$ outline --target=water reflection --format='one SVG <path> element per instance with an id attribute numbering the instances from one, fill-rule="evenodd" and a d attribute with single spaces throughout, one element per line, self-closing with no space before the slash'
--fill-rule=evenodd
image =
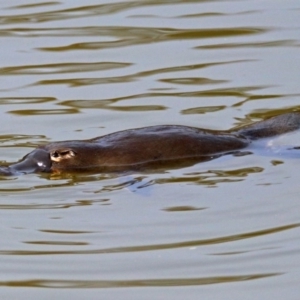
<path id="1" fill-rule="evenodd" d="M 103 62 L 83 63 L 79 63 L 73 62 L 71 63 L 48 64 L 28 65 L 23 65 L 19 66 L 7 67 L 0 68 L 0 75 L 6 76 L 13 75 L 24 75 L 47 74 L 58 74 L 71 73 L 92 72 L 105 71 L 115 69 L 128 67 L 133 64 L 129 63 L 113 62 Z M 54 99 L 49 97 L 45 100 L 52 100 Z"/>
<path id="2" fill-rule="evenodd" d="M 43 204 L 38 203 L 14 204 L 1 204 L 0 206 L 0 210 L 46 210 L 67 209 L 75 207 L 88 206 L 100 204 L 103 205 L 109 205 L 108 201 L 110 200 L 106 199 L 101 199 L 99 200 L 78 200 L 74 202 L 53 203 L 49 203 Z M 23 189 L 23 190 L 20 189 L 17 191 L 21 192 L 25 192 L 27 191 Z M 7 189 L 6 192 L 10 192 Z"/>
<path id="3" fill-rule="evenodd" d="M 228 283 L 249 281 L 250 280 L 255 280 L 269 277 L 283 275 L 283 273 L 262 273 L 258 274 L 243 274 L 235 276 L 228 276 L 224 275 L 219 277 L 193 278 L 188 279 L 184 278 L 172 279 L 174 278 L 160 279 L 152 279 L 122 280 L 99 280 L 95 281 L 79 280 L 37 280 L 15 281 L 0 282 L 0 286 L 22 287 L 53 288 L 80 288 L 84 289 L 97 288 L 116 288 L 149 287 L 192 286 L 198 286 L 212 284 Z"/>
<path id="4" fill-rule="evenodd" d="M 244 48 L 248 48 L 255 47 L 253 48 L 273 47 L 300 47 L 299 43 L 295 40 L 281 40 L 279 41 L 275 41 L 255 43 L 254 42 L 250 43 L 233 43 L 221 44 L 205 45 L 196 47 L 195 49 L 224 49 L 229 48 L 227 49 Z"/>
<path id="5" fill-rule="evenodd" d="M 251 232 L 241 233 L 236 234 L 228 236 L 221 236 L 213 238 L 207 239 L 202 239 L 186 241 L 180 241 L 172 243 L 160 244 L 153 244 L 137 246 L 130 246 L 110 248 L 99 249 L 85 250 L 74 249 L 70 250 L 54 250 L 49 251 L 45 250 L 0 250 L 0 255 L 19 255 L 23 256 L 28 255 L 50 255 L 91 254 L 101 254 L 105 255 L 109 254 L 126 253 L 134 252 L 153 251 L 168 250 L 166 249 L 189 248 L 198 247 L 211 245 L 227 243 L 235 243 L 241 240 L 250 239 L 255 238 L 260 236 L 264 236 L 294 229 L 299 227 L 300 223 L 299 223 L 276 227 L 264 229 Z M 47 246 L 49 243 L 40 243 L 43 245 Z M 48 230 L 47 232 L 53 232 Z M 31 240 L 30 243 L 34 243 Z"/>

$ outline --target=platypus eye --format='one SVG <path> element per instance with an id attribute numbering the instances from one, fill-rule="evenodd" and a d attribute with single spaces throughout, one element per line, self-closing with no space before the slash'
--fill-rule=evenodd
<path id="1" fill-rule="evenodd" d="M 51 152 L 50 155 L 52 161 L 59 162 L 64 159 L 69 159 L 75 156 L 76 154 L 73 150 L 69 149 L 59 149 Z"/>
<path id="2" fill-rule="evenodd" d="M 56 151 L 52 153 L 51 152 L 51 157 L 54 158 L 60 157 L 59 156 L 59 155 Z"/>

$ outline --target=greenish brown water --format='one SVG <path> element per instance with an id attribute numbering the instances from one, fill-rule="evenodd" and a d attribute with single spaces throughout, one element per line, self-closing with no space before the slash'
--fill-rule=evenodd
<path id="1" fill-rule="evenodd" d="M 299 218 L 299 158 L 297 153 L 290 155 L 276 150 L 258 151 L 251 155 L 227 156 L 193 166 L 130 176 L 105 174 L 31 174 L 26 176 L 1 178 L 0 195 L 1 244 L 0 249 L 0 294 L 2 299 L 84 299 L 251 299 L 298 299 L 300 259 Z M 151 1 L 27 1 L 14 0 L 1 2 L 0 25 L 1 54 L 0 59 L 0 163 L 15 162 L 38 145 L 52 141 L 90 138 L 125 129 L 162 124 L 180 124 L 205 128 L 225 130 L 278 114 L 300 110 L 299 70 L 299 14 L 300 4 L 298 0 L 276 1 Z M 274 144 L 300 145 L 300 132 L 279 138 Z"/>

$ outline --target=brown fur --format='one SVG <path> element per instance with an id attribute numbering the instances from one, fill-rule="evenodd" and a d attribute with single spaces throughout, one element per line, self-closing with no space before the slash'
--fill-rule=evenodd
<path id="1" fill-rule="evenodd" d="M 53 143 L 40 147 L 50 152 L 53 170 L 67 170 L 89 169 L 93 168 L 109 170 L 129 169 L 154 166 L 159 166 L 164 164 L 175 163 L 181 160 L 195 159 L 199 161 L 206 160 L 212 155 L 216 155 L 246 147 L 249 143 L 249 139 L 237 135 L 203 130 L 195 128 L 182 126 L 155 126 L 128 130 L 115 133 L 89 140 L 79 141 L 69 141 Z"/>
<path id="2" fill-rule="evenodd" d="M 206 130 L 192 127 L 172 125 L 155 126 L 128 130 L 118 132 L 88 140 L 78 141 L 68 141 L 52 143 L 40 148 L 49 151 L 52 162 L 52 170 L 76 170 L 91 169 L 108 170 L 137 169 L 145 167 L 155 167 L 173 164 L 177 164 L 181 161 L 205 161 L 221 155 L 227 153 L 239 150 L 246 147 L 253 140 L 273 136 L 295 130 L 300 127 L 300 113 L 288 113 L 268 119 L 264 121 L 258 122 L 235 131 L 227 132 Z"/>
<path id="3" fill-rule="evenodd" d="M 147 168 L 152 168 L 189 165 L 189 164 L 212 159 L 221 155 L 236 152 L 250 144 L 252 140 L 274 136 L 295 130 L 300 128 L 300 114 L 295 112 L 281 115 L 247 126 L 238 130 L 227 131 L 214 131 L 185 126 L 171 125 L 154 126 L 127 130 L 114 133 L 88 140 L 55 142 L 40 147 L 30 153 L 20 162 L 7 167 L 0 167 L 0 174 L 7 175 L 34 172 L 95 170 L 100 172 L 140 170 Z"/>

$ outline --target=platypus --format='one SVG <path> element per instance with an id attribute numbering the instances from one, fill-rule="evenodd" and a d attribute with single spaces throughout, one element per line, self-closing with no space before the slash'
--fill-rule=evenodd
<path id="1" fill-rule="evenodd" d="M 225 154 L 234 153 L 246 147 L 253 141 L 257 139 L 270 137 L 293 131 L 300 128 L 300 113 L 295 112 L 279 115 L 232 131 L 217 131 L 178 125 L 161 125 L 125 130 L 87 140 L 74 140 L 55 142 L 40 146 L 25 156 L 21 161 L 6 167 L 0 167 L 0 175 L 13 175 L 37 172 L 81 172 L 85 171 L 106 172 L 112 172 L 135 171 L 166 167 L 205 161 L 218 157 Z"/>

